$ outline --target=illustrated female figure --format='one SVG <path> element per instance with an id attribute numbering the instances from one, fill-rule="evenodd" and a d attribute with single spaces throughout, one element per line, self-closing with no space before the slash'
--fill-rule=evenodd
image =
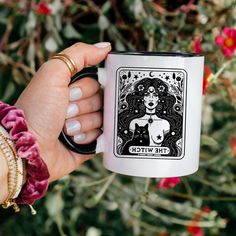
<path id="1" fill-rule="evenodd" d="M 157 116 L 156 108 L 158 104 L 159 99 L 158 94 L 154 86 L 150 86 L 144 94 L 143 101 L 144 99 L 145 110 L 145 114 L 143 117 L 137 118 L 131 121 L 129 129 L 133 132 L 135 131 L 135 126 L 137 123 L 139 127 L 148 124 L 148 128 L 150 141 L 149 145 L 152 146 L 160 146 L 164 139 L 164 135 L 168 133 L 170 129 L 170 125 L 168 121 L 161 118 Z"/>
<path id="2" fill-rule="evenodd" d="M 168 84 L 157 78 L 145 78 L 135 84 L 133 92 L 126 96 L 126 104 L 123 104 L 123 110 L 119 113 L 118 118 L 119 125 L 118 132 L 118 136 L 122 139 L 121 150 L 121 154 L 132 155 L 129 151 L 129 146 L 151 146 L 168 147 L 170 151 L 167 156 L 177 156 L 181 155 L 181 151 L 175 142 L 182 138 L 182 115 L 173 109 L 176 101 L 175 96 L 168 92 Z"/>

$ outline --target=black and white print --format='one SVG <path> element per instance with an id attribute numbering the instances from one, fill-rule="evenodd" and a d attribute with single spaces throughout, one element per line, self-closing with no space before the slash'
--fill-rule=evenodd
<path id="1" fill-rule="evenodd" d="M 183 157 L 184 150 L 184 134 L 185 96 L 186 71 L 177 69 L 154 69 L 120 68 L 117 72 L 117 101 L 118 107 L 116 108 L 117 116 L 117 129 L 114 146 L 117 157 L 140 157 L 144 158 L 179 159 Z"/>

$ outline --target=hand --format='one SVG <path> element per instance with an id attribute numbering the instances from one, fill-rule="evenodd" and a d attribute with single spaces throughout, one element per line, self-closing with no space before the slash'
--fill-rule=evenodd
<path id="1" fill-rule="evenodd" d="M 15 106 L 23 110 L 25 114 L 29 129 L 35 136 L 39 145 L 40 153 L 48 168 L 50 175 L 50 181 L 58 179 L 76 169 L 85 161 L 95 155 L 81 155 L 68 150 L 58 139 L 60 133 L 64 125 L 65 130 L 69 135 L 74 136 L 78 143 L 89 143 L 96 139 L 102 133 L 99 129 L 102 125 L 102 115 L 99 111 L 102 105 L 100 89 L 98 82 L 91 78 L 84 78 L 72 84 L 68 87 L 71 75 L 69 70 L 64 62 L 58 59 L 52 59 L 43 64 L 33 78 L 30 83 L 23 92 L 17 101 Z M 104 60 L 111 48 L 110 44 L 101 43 L 94 45 L 90 45 L 82 43 L 77 43 L 61 52 L 68 55 L 76 64 L 78 71 L 87 66 L 95 65 Z"/>

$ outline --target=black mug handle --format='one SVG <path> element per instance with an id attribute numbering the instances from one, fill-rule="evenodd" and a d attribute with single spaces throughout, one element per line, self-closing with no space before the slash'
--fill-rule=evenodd
<path id="1" fill-rule="evenodd" d="M 74 152 L 81 154 L 93 154 L 96 152 L 96 148 L 97 142 L 96 140 L 89 144 L 77 144 L 73 141 L 71 137 L 65 134 L 64 130 L 62 130 L 60 135 L 59 138 L 62 143 L 68 148 Z M 72 77 L 70 82 L 69 85 L 75 82 L 76 81 L 81 79 L 85 77 L 91 77 L 96 80 L 98 81 L 98 69 L 94 67 L 89 67 L 83 69 Z"/>

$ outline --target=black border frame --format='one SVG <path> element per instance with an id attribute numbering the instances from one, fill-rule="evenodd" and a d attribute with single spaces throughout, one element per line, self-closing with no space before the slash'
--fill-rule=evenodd
<path id="1" fill-rule="evenodd" d="M 116 143 L 115 142 L 116 138 L 114 137 L 117 136 L 117 127 L 115 127 L 113 141 L 113 153 L 116 158 L 122 159 L 123 158 L 128 159 L 132 159 L 149 160 L 147 159 L 154 160 L 180 160 L 184 158 L 185 157 L 186 137 L 186 130 L 187 110 L 187 92 L 188 94 L 187 88 L 188 74 L 186 70 L 185 69 L 175 68 L 163 68 L 143 67 L 126 67 L 120 66 L 122 67 L 117 68 L 116 73 L 116 78 L 115 84 L 116 88 L 117 88 L 118 79 L 117 72 L 118 74 L 118 70 L 125 68 L 139 69 L 148 70 L 171 70 L 184 71 L 186 75 L 185 90 L 186 92 L 185 97 L 186 95 L 185 102 L 185 109 L 184 114 L 185 122 L 183 126 L 185 128 L 183 132 L 184 141 L 183 156 L 180 158 L 172 158 L 167 156 L 165 157 L 157 158 L 159 157 L 153 158 L 149 157 L 149 158 L 134 156 L 123 157 L 117 156 L 116 150 L 115 147 Z M 117 102 L 118 98 L 117 95 L 117 91 L 118 89 L 116 89 L 115 93 L 115 100 L 114 120 L 114 124 L 117 125 L 116 123 L 117 117 L 117 106 L 118 106 Z"/>

